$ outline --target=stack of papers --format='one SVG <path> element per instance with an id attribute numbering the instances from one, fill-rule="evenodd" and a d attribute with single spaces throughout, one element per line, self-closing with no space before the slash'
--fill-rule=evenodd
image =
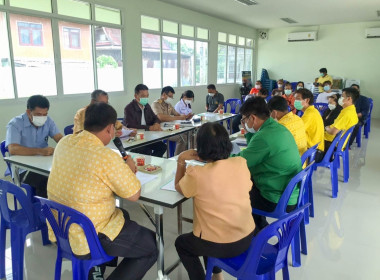
<path id="1" fill-rule="evenodd" d="M 161 188 L 163 190 L 176 191 L 175 188 L 175 184 L 174 179 L 172 180 L 166 184 Z"/>
<path id="2" fill-rule="evenodd" d="M 136 176 L 139 180 L 142 186 L 147 183 L 152 181 L 158 177 L 157 175 L 148 174 L 143 172 L 139 172 L 139 170 L 136 174 Z"/>

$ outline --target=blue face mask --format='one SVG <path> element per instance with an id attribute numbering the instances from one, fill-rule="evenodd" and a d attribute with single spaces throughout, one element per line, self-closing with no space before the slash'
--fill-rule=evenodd
<path id="1" fill-rule="evenodd" d="M 140 99 L 139 103 L 144 106 L 148 104 L 149 100 L 149 98 L 140 98 Z"/>
<path id="2" fill-rule="evenodd" d="M 323 77 L 324 75 L 324 73 L 320 73 L 320 76 Z"/>
<path id="3" fill-rule="evenodd" d="M 325 87 L 324 85 L 324 90 L 327 91 L 331 90 L 330 89 L 330 86 L 326 85 Z"/>

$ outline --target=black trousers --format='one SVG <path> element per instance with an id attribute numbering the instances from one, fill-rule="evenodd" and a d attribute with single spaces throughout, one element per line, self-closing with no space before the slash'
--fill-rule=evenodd
<path id="1" fill-rule="evenodd" d="M 254 186 L 251 191 L 250 194 L 251 204 L 252 208 L 253 208 L 269 212 L 273 212 L 277 205 L 277 204 L 270 201 L 261 196 L 260 192 L 258 188 Z M 258 215 L 256 214 L 252 214 L 253 217 L 255 222 L 256 227 L 255 230 L 255 235 L 262 229 L 268 225 L 268 223 L 265 216 Z M 296 207 L 296 205 L 288 205 L 286 209 L 287 213 L 293 211 Z"/>
<path id="2" fill-rule="evenodd" d="M 178 237 L 175 242 L 176 249 L 181 261 L 188 273 L 190 280 L 198 280 L 205 279 L 205 271 L 199 259 L 199 256 L 203 256 L 205 265 L 207 268 L 207 256 L 219 258 L 228 258 L 238 256 L 248 249 L 251 243 L 253 236 L 253 231 L 250 235 L 238 241 L 230 243 L 216 243 L 204 240 L 196 236 L 192 233 L 183 234 Z M 214 266 L 213 273 L 219 273 L 222 271 L 218 268 Z"/>
<path id="3" fill-rule="evenodd" d="M 232 133 L 235 133 L 239 131 L 239 126 L 241 122 L 242 116 L 241 114 L 238 114 L 233 118 L 232 123 Z"/>
<path id="4" fill-rule="evenodd" d="M 35 194 L 36 195 L 45 198 L 47 198 L 47 187 L 48 177 L 46 176 L 31 172 L 26 172 L 26 171 L 20 174 L 20 180 L 21 182 L 29 185 L 34 188 Z"/>
<path id="5" fill-rule="evenodd" d="M 105 235 L 101 233 L 98 234 L 100 242 L 104 250 L 109 256 L 122 257 L 124 258 L 107 279 L 110 280 L 139 280 L 143 278 L 146 273 L 153 265 L 157 261 L 158 253 L 156 242 L 155 233 L 148 229 L 139 225 L 135 222 L 130 220 L 128 212 L 123 209 L 119 209 L 123 211 L 125 223 L 119 235 L 112 241 Z M 103 266 L 95 267 L 90 271 L 88 279 L 95 280 L 103 279 L 102 276 L 105 270 L 105 266 L 109 264 L 104 264 Z"/>
<path id="6" fill-rule="evenodd" d="M 162 157 L 167 150 L 167 146 L 161 141 L 159 141 L 139 148 L 131 149 L 131 152 L 143 154 L 158 157 Z"/>
<path id="7" fill-rule="evenodd" d="M 351 146 L 356 139 L 359 129 L 359 127 L 364 125 L 364 122 L 360 120 L 359 121 L 357 125 L 355 125 L 355 126 L 349 140 L 349 147 L 351 147 Z"/>

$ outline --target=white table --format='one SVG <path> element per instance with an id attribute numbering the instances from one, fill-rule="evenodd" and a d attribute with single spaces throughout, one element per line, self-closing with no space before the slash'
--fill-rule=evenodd
<path id="1" fill-rule="evenodd" d="M 190 219 L 182 218 L 182 203 L 188 199 L 177 192 L 164 190 L 160 188 L 172 180 L 174 180 L 176 168 L 176 160 L 147 156 L 145 156 L 147 162 L 161 167 L 162 171 L 156 174 L 158 177 L 152 181 L 142 186 L 141 195 L 139 200 L 141 207 L 153 224 L 155 225 L 157 237 L 157 245 L 159 250 L 159 254 L 157 262 L 157 269 L 165 274 L 169 273 L 180 263 L 178 261 L 166 270 L 164 264 L 164 251 L 163 228 L 163 207 L 172 208 L 177 207 L 178 215 L 178 228 L 179 234 L 182 234 L 182 220 L 191 221 Z M 22 169 L 40 174 L 45 176 L 49 176 L 52 164 L 53 156 L 12 156 L 4 158 L 5 161 L 10 163 L 16 184 L 20 185 L 19 170 Z M 154 210 L 154 219 L 145 206 L 146 205 L 152 206 Z M 131 153 L 132 157 L 139 154 Z"/>

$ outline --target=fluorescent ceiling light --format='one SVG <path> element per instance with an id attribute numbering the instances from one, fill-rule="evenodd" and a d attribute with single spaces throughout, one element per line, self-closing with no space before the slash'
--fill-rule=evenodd
<path id="1" fill-rule="evenodd" d="M 281 20 L 290 24 L 296 23 L 298 22 L 290 18 L 281 18 Z"/>
<path id="2" fill-rule="evenodd" d="M 253 0 L 235 0 L 235 1 L 248 6 L 253 5 L 257 5 L 258 3 L 257 1 Z"/>

